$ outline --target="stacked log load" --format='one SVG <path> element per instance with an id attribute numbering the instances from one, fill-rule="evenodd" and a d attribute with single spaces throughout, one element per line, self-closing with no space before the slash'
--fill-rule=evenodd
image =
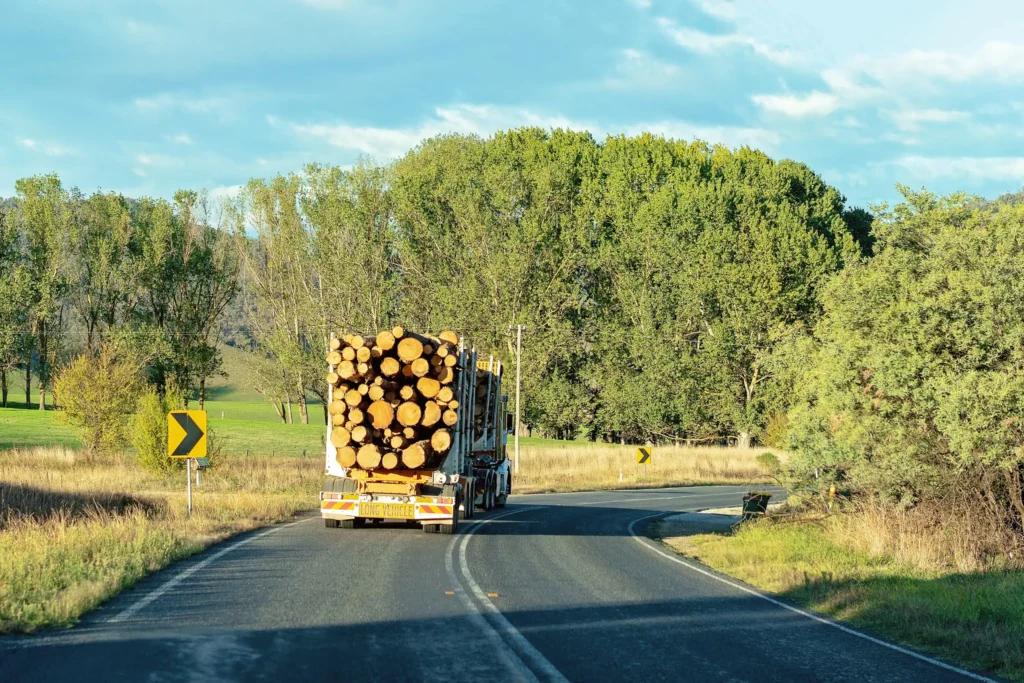
<path id="1" fill-rule="evenodd" d="M 452 443 L 452 428 L 457 424 L 459 405 L 453 389 L 458 374 L 459 338 L 453 331 L 445 331 L 435 336 L 412 333 L 398 326 L 372 337 L 349 335 L 332 339 L 326 361 L 330 368 L 326 380 L 334 389 L 329 411 L 332 417 L 331 442 L 337 450 L 337 462 L 345 468 L 358 467 L 366 470 L 429 469 L 440 465 Z"/>

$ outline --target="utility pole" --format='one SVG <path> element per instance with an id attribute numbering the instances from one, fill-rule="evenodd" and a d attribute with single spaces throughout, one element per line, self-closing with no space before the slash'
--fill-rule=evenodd
<path id="1" fill-rule="evenodd" d="M 516 358 L 516 400 L 515 404 L 516 420 L 514 435 L 514 473 L 519 474 L 519 440 L 520 418 L 520 399 L 521 377 L 521 350 L 522 332 L 525 326 L 517 325 Z"/>

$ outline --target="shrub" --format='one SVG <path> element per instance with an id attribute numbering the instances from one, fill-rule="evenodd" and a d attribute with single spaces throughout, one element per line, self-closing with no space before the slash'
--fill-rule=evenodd
<path id="1" fill-rule="evenodd" d="M 789 426 L 789 419 L 785 412 L 778 412 L 772 414 L 768 419 L 764 429 L 761 435 L 761 441 L 765 446 L 778 449 L 784 449 L 786 445 L 786 437 Z"/>
<path id="2" fill-rule="evenodd" d="M 98 353 L 88 352 L 80 356 L 58 374 L 55 383 L 55 395 L 60 409 L 57 414 L 59 420 L 70 425 L 77 431 L 85 449 L 90 452 L 106 452 L 124 448 L 131 416 L 144 387 L 142 364 L 137 356 L 125 352 L 119 344 L 110 343 L 102 345 Z"/>
<path id="3" fill-rule="evenodd" d="M 172 385 L 162 398 L 154 387 L 148 387 L 138 402 L 138 409 L 132 419 L 132 440 L 135 447 L 137 462 L 146 469 L 155 472 L 163 472 L 183 468 L 183 461 L 173 460 L 167 457 L 167 413 L 171 410 L 183 409 L 185 405 L 184 393 Z"/>
<path id="4" fill-rule="evenodd" d="M 756 462 L 767 471 L 773 474 L 778 473 L 781 469 L 781 462 L 777 456 L 770 452 L 764 452 L 756 457 Z"/>

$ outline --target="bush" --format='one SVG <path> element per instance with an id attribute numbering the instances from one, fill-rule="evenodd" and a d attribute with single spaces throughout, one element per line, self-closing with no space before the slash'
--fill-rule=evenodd
<path id="1" fill-rule="evenodd" d="M 777 474 L 781 469 L 781 462 L 777 456 L 770 452 L 764 452 L 756 457 L 756 462 L 767 471 L 773 474 Z"/>
<path id="2" fill-rule="evenodd" d="M 169 387 L 164 397 L 160 396 L 154 387 L 148 387 L 138 402 L 138 408 L 132 419 L 132 440 L 136 450 L 136 460 L 143 468 L 155 472 L 165 472 L 183 467 L 183 461 L 170 459 L 167 455 L 167 413 L 171 410 L 183 409 L 185 405 L 183 392 L 174 387 Z"/>
<path id="3" fill-rule="evenodd" d="M 779 412 L 771 415 L 768 419 L 764 429 L 761 435 L 761 442 L 767 447 L 779 449 L 784 449 L 786 445 L 786 437 L 789 426 L 789 419 L 785 412 Z"/>
<path id="4" fill-rule="evenodd" d="M 144 386 L 142 364 L 134 354 L 126 353 L 120 345 L 111 343 L 102 345 L 98 353 L 85 352 L 58 374 L 55 383 L 55 396 L 60 409 L 57 414 L 59 420 L 74 427 L 85 449 L 90 452 L 107 452 L 123 448 L 128 438 L 130 419 Z"/>

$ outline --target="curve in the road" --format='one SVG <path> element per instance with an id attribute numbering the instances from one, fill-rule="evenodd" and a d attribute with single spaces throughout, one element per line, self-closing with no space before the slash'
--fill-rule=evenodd
<path id="1" fill-rule="evenodd" d="M 318 518 L 258 531 L 209 550 L 140 582 L 67 631 L 0 639 L 0 680 L 6 682 L 47 680 L 162 681 L 439 680 L 452 681 L 679 680 L 833 681 L 986 680 L 990 679 L 802 610 L 666 551 L 645 537 L 646 524 L 666 514 L 738 504 L 745 487 L 731 486 L 520 496 L 510 500 L 508 509 L 464 524 L 454 539 L 384 525 L 358 530 L 326 529 Z"/>

